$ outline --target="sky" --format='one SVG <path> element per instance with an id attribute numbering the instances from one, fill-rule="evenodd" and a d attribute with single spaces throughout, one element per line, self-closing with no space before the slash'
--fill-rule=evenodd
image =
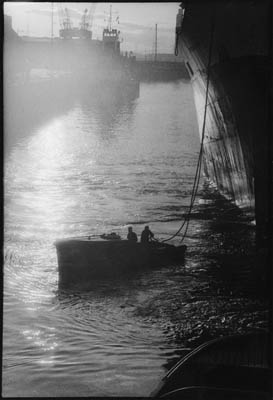
<path id="1" fill-rule="evenodd" d="M 40 36 L 50 37 L 51 33 L 52 9 L 53 7 L 53 32 L 55 37 L 59 36 L 60 22 L 59 14 L 66 8 L 67 8 L 74 27 L 78 27 L 82 15 L 85 9 L 94 9 L 92 30 L 94 39 L 102 39 L 102 28 L 106 27 L 109 19 L 110 5 L 112 5 L 112 22 L 113 28 L 120 30 L 121 46 L 121 51 L 131 51 L 144 54 L 154 52 L 155 40 L 155 24 L 157 24 L 158 36 L 157 47 L 159 53 L 173 53 L 175 36 L 175 27 L 176 15 L 178 11 L 180 2 L 169 2 L 163 3 L 159 2 L 147 3 L 128 2 L 126 3 L 109 2 L 105 3 L 80 3 L 20 2 L 13 2 L 4 2 L 4 14 L 12 16 L 12 27 L 19 35 Z"/>

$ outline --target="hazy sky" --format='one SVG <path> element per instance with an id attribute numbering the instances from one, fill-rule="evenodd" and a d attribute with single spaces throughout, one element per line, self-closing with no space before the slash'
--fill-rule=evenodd
<path id="1" fill-rule="evenodd" d="M 176 16 L 180 2 L 170 2 L 162 3 L 158 2 L 150 3 L 138 3 L 134 2 L 120 3 L 96 3 L 92 28 L 93 34 L 93 38 L 102 38 L 102 29 L 107 26 L 109 16 L 110 4 L 112 4 L 113 26 L 121 31 L 122 51 L 131 50 L 135 52 L 152 52 L 154 48 L 155 36 L 155 24 L 158 23 L 158 52 L 167 52 L 172 53 L 174 46 L 174 36 Z M 51 25 L 52 5 L 53 3 L 53 26 L 54 36 L 58 36 L 60 27 L 59 13 L 61 9 L 68 8 L 70 16 L 74 26 L 78 27 L 82 15 L 85 8 L 90 9 L 94 3 L 59 3 L 19 2 L 4 2 L 4 13 L 12 16 L 12 23 L 13 29 L 21 35 L 40 36 L 51 36 Z"/>

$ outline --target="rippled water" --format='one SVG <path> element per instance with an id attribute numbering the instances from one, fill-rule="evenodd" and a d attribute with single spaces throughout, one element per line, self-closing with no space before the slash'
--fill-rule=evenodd
<path id="1" fill-rule="evenodd" d="M 147 271 L 129 278 L 95 282 L 85 291 L 58 291 L 58 277 L 56 253 L 53 243 L 56 238 L 116 231 L 125 237 L 128 224 L 134 225 L 134 229 L 139 235 L 144 225 L 148 223 L 158 238 L 164 238 L 176 231 L 189 204 L 199 147 L 199 142 L 191 88 L 187 82 L 141 84 L 139 97 L 133 99 L 113 98 L 96 101 L 89 93 L 76 97 L 70 108 L 37 125 L 20 136 L 17 125 L 17 136 L 8 140 L 13 144 L 6 148 L 4 169 L 5 233 L 3 376 L 3 394 L 9 396 L 147 396 L 166 372 L 166 367 L 189 349 L 194 338 L 216 333 L 238 331 L 266 324 L 266 303 L 235 287 L 233 281 L 238 276 L 225 269 L 221 245 L 228 250 L 244 237 L 251 246 L 254 231 L 243 217 L 209 190 L 200 194 L 186 242 L 189 247 L 185 265 Z M 219 215 L 224 213 L 228 217 L 218 226 Z M 229 230 L 222 227 L 227 218 Z M 224 284 L 221 269 L 226 272 Z"/>

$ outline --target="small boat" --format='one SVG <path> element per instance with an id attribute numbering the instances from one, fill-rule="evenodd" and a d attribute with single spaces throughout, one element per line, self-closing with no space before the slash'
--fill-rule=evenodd
<path id="1" fill-rule="evenodd" d="M 145 244 L 121 239 L 119 235 L 113 233 L 108 235 L 104 234 L 96 238 L 86 236 L 86 237 L 62 239 L 55 242 L 57 253 L 59 276 L 59 287 L 66 287 L 76 284 L 98 278 L 118 277 L 122 274 L 126 274 L 146 268 L 152 268 L 174 264 L 178 264 L 183 262 L 186 249 L 186 245 L 176 246 L 155 241 Z"/>
<path id="2" fill-rule="evenodd" d="M 203 344 L 186 355 L 172 368 L 163 379 L 158 387 L 152 393 L 152 397 L 172 399 L 201 400 L 209 399 L 210 400 L 222 399 L 227 400 L 263 400 L 271 399 L 272 372 L 270 366 L 270 350 L 271 350 L 269 333 L 262 330 L 258 333 L 253 333 L 242 335 L 230 336 L 212 340 Z"/>

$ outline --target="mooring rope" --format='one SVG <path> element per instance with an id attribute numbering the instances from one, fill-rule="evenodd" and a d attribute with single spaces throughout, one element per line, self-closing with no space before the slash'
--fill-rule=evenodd
<path id="1" fill-rule="evenodd" d="M 178 56 L 179 51 L 178 47 L 179 37 L 178 27 L 176 32 L 175 39 L 175 48 L 174 50 L 175 56 Z"/>
<path id="2" fill-rule="evenodd" d="M 203 121 L 201 140 L 200 148 L 194 181 L 189 209 L 180 227 L 175 234 L 168 238 L 161 241 L 163 243 L 171 240 L 175 238 L 181 231 L 186 224 L 185 232 L 182 237 L 180 242 L 182 243 L 186 236 L 188 229 L 193 206 L 197 193 L 200 179 L 202 163 L 203 149 L 204 140 L 205 134 L 206 116 L 207 112 L 208 99 L 210 76 L 210 69 L 211 63 L 213 42 L 213 38 L 215 26 L 214 21 L 212 21 L 209 48 L 209 53 L 207 69 L 207 74 L 206 93 L 204 114 Z"/>

